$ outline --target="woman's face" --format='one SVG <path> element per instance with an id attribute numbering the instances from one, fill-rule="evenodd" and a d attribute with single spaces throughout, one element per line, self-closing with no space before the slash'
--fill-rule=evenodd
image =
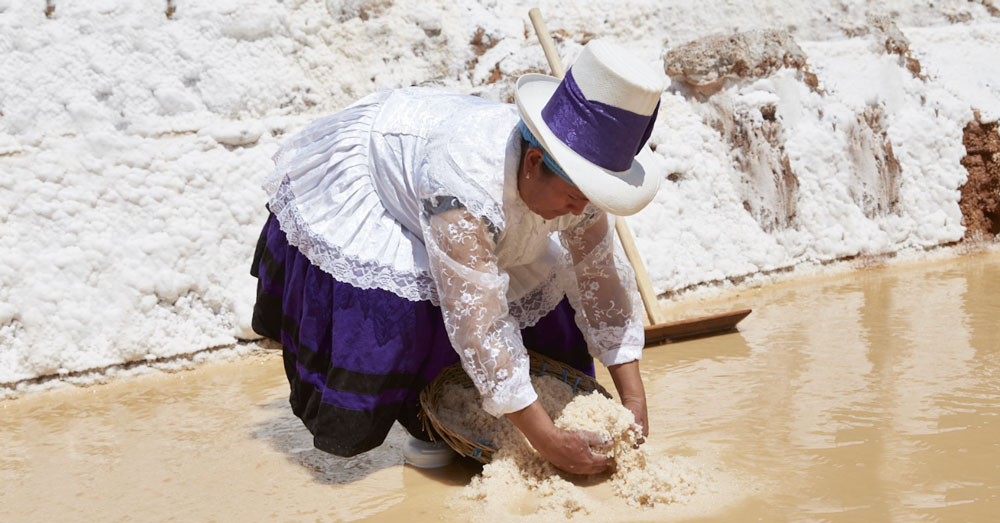
<path id="1" fill-rule="evenodd" d="M 519 194 L 530 210 L 548 220 L 571 213 L 577 215 L 581 214 L 589 201 L 581 191 L 557 175 L 543 171 L 543 154 L 540 148 L 534 147 L 529 147 L 524 156 L 518 176 L 518 186 Z"/>

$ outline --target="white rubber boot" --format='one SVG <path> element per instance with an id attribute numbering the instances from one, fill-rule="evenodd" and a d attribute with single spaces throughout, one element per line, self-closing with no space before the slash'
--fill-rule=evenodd
<path id="1" fill-rule="evenodd" d="M 410 436 L 405 443 L 403 447 L 403 452 L 404 462 L 415 467 L 428 469 L 433 468 L 437 468 L 446 466 L 452 462 L 456 454 L 444 441 L 432 442 L 426 442 Z"/>

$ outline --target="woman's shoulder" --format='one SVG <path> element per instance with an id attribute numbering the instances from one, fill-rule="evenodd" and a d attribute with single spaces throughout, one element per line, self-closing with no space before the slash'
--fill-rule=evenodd
<path id="1" fill-rule="evenodd" d="M 505 171 L 516 169 L 516 158 L 512 160 L 511 147 L 513 134 L 518 118 L 516 109 L 500 103 L 462 100 L 461 107 L 452 107 L 453 112 L 428 133 L 423 156 L 416 180 L 418 196 L 422 198 L 441 196 L 455 197 L 475 214 L 485 217 L 496 226 L 502 226 L 504 219 L 502 207 Z"/>

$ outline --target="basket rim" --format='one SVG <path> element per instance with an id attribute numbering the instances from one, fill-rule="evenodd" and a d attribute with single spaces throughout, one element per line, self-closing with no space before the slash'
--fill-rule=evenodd
<path id="1" fill-rule="evenodd" d="M 491 461 L 496 448 L 481 440 L 472 441 L 445 426 L 438 418 L 435 412 L 435 404 L 437 396 L 446 385 L 456 381 L 464 387 L 475 388 L 474 384 L 459 362 L 444 368 L 435 379 L 424 388 L 419 395 L 420 409 L 419 414 L 425 430 L 434 441 L 438 437 L 461 455 L 471 457 L 484 464 Z M 564 363 L 528 349 L 529 361 L 529 373 L 533 376 L 549 375 L 560 379 L 565 383 L 572 386 L 574 393 L 596 391 L 609 398 L 613 397 L 596 379 Z"/>

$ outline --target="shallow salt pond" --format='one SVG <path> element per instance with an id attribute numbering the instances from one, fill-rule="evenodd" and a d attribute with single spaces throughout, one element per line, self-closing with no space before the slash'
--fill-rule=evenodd
<path id="1" fill-rule="evenodd" d="M 682 457 L 705 473 L 690 504 L 631 509 L 611 496 L 606 483 L 593 482 L 582 488 L 601 501 L 601 512 L 577 519 L 622 521 L 684 519 L 704 521 L 991 521 L 1000 513 L 1000 254 L 992 253 L 791 281 L 732 293 L 724 299 L 680 306 L 684 316 L 747 307 L 755 309 L 735 333 L 646 349 L 643 365 L 652 423 L 649 451 Z M 380 449 L 348 460 L 314 451 L 308 434 L 286 407 L 286 389 L 279 355 L 270 351 L 236 361 L 214 361 L 191 371 L 149 374 L 84 388 L 68 387 L 0 402 L 0 521 L 236 520 L 327 521 L 362 519 L 393 521 L 465 521 L 477 515 L 476 506 L 457 497 L 477 467 L 463 462 L 432 473 L 401 465 L 400 446 L 405 437 L 397 426 Z M 515 519 L 517 514 L 491 514 L 488 520 Z M 606 372 L 598 376 L 613 391 Z"/>

